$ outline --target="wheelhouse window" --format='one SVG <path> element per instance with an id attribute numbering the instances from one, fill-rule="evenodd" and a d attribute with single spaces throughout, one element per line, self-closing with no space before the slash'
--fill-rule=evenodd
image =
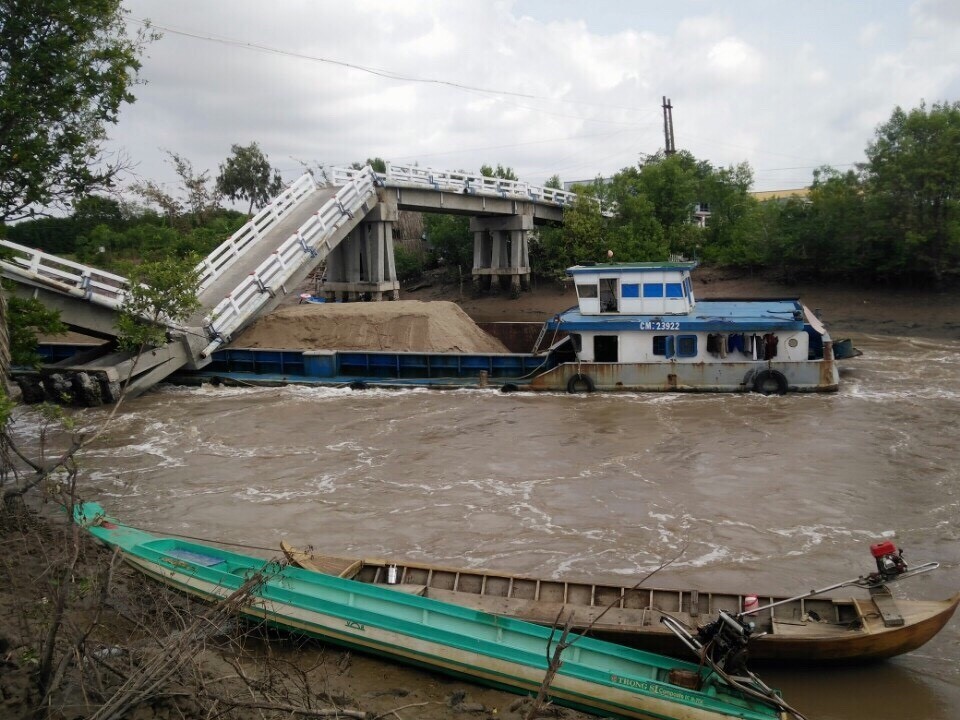
<path id="1" fill-rule="evenodd" d="M 618 280 L 615 278 L 602 278 L 600 281 L 600 305 L 601 312 L 618 312 L 618 299 L 617 294 Z"/>
<path id="2" fill-rule="evenodd" d="M 664 287 L 662 283 L 643 283 L 643 298 L 660 298 L 664 297 Z"/>
<path id="3" fill-rule="evenodd" d="M 599 296 L 598 286 L 595 284 L 577 284 L 577 293 L 580 298 L 598 298 Z"/>
<path id="4" fill-rule="evenodd" d="M 666 283 L 666 298 L 682 298 L 683 294 L 682 283 Z"/>
<path id="5" fill-rule="evenodd" d="M 639 284 L 633 283 L 628 283 L 626 284 L 622 284 L 621 289 L 621 294 L 623 298 L 640 298 L 639 289 Z"/>

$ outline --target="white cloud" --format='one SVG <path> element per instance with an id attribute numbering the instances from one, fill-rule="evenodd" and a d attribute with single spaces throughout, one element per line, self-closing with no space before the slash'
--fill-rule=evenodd
<path id="1" fill-rule="evenodd" d="M 874 45 L 881 35 L 883 28 L 881 24 L 876 22 L 870 22 L 861 28 L 858 34 L 858 41 L 861 46 L 868 47 Z"/>
<path id="2" fill-rule="evenodd" d="M 158 148 L 172 149 L 214 172 L 233 144 L 256 140 L 291 180 L 301 170 L 295 158 L 311 162 L 348 162 L 373 157 L 474 171 L 483 163 L 512 165 L 523 178 L 537 182 L 557 172 L 566 180 L 606 175 L 663 146 L 661 96 L 672 97 L 677 145 L 722 166 L 748 159 L 757 171 L 757 187 L 801 184 L 810 178 L 809 166 L 859 161 L 878 119 L 886 119 L 896 103 L 911 108 L 923 97 L 937 101 L 960 82 L 954 2 L 919 2 L 906 13 L 894 3 L 878 7 L 868 25 L 836 17 L 830 33 L 805 31 L 775 7 L 761 17 L 734 6 L 709 13 L 705 4 L 693 3 L 693 14 L 623 13 L 599 0 L 561 18 L 520 11 L 518 2 L 474 3 L 461 0 L 345 3 L 297 0 L 265 6 L 251 0 L 217 3 L 178 0 L 127 0 L 132 16 L 194 34 L 237 41 L 202 40 L 170 32 L 150 47 L 142 73 L 147 82 L 111 134 L 140 164 L 141 175 L 160 181 L 174 179 Z M 390 79 L 316 59 L 338 60 L 412 79 Z M 502 91 L 492 94 L 456 85 Z"/>
<path id="3" fill-rule="evenodd" d="M 748 84 L 755 83 L 762 76 L 763 60 L 759 53 L 742 40 L 734 37 L 727 37 L 711 46 L 707 54 L 707 60 L 719 79 L 733 82 L 739 84 Z"/>

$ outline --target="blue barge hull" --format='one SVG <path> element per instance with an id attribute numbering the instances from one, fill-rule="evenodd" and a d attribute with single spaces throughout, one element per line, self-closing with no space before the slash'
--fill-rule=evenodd
<path id="1" fill-rule="evenodd" d="M 171 382 L 188 384 L 206 382 L 218 382 L 255 385 L 292 384 L 340 386 L 355 383 L 399 387 L 422 386 L 445 387 L 478 387 L 487 382 L 498 385 L 513 384 L 519 387 L 529 383 L 534 376 L 556 366 L 553 355 L 440 353 L 267 349 L 222 349 L 213 354 L 211 363 L 199 370 L 181 370 L 169 377 Z M 46 363 L 55 363 L 67 359 L 88 346 L 46 344 L 39 346 L 39 353 Z"/>

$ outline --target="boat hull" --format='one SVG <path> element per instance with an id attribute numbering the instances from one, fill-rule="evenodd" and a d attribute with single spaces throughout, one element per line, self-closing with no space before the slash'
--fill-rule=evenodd
<path id="1" fill-rule="evenodd" d="M 647 363 L 564 363 L 534 377 L 524 389 L 552 391 L 573 391 L 587 386 L 587 382 L 573 383 L 574 376 L 589 378 L 589 386 L 596 391 L 711 392 L 755 392 L 755 381 L 761 371 L 777 372 L 787 381 L 783 392 L 836 392 L 839 387 L 839 376 L 834 361 L 811 360 L 788 363 L 765 363 L 759 366 L 756 362 L 692 363 L 677 362 Z"/>
<path id="2" fill-rule="evenodd" d="M 743 595 L 659 588 L 618 586 L 522 576 L 475 569 L 452 568 L 422 563 L 395 563 L 381 559 L 344 558 L 302 551 L 282 542 L 282 550 L 293 563 L 321 572 L 353 578 L 360 582 L 387 585 L 388 569 L 393 566 L 398 589 L 480 610 L 551 626 L 560 612 L 574 613 L 579 631 L 592 622 L 591 636 L 647 651 L 682 658 L 690 656 L 690 651 L 659 622 L 659 614 L 669 614 L 692 626 L 713 619 L 720 609 L 736 614 L 743 609 Z M 894 600 L 882 593 L 866 598 L 840 597 L 817 597 L 785 604 L 772 611 L 763 611 L 752 618 L 763 635 L 750 641 L 750 662 L 766 664 L 851 664 L 881 660 L 915 650 L 936 635 L 953 616 L 960 601 L 960 593 L 943 601 Z M 891 602 L 903 624 L 885 623 L 878 603 Z M 782 600 L 784 596 L 760 596 L 761 606 Z"/>
<path id="3" fill-rule="evenodd" d="M 517 692 L 536 693 L 544 677 L 553 633 L 546 628 L 358 582 L 253 558 L 201 544 L 156 537 L 107 518 L 98 506 L 88 503 L 76 513 L 77 521 L 108 546 L 119 550 L 126 562 L 148 576 L 172 588 L 210 602 L 231 597 L 242 614 L 289 630 Z M 550 696 L 555 702 L 590 711 L 638 719 L 713 720 L 740 718 L 747 720 L 783 719 L 783 712 L 743 697 L 695 665 L 583 637 L 566 650 L 563 661 L 550 687 Z M 677 670 L 701 677 L 702 690 L 690 690 L 665 679 Z M 248 596 L 237 597 L 236 592 L 255 580 Z"/>

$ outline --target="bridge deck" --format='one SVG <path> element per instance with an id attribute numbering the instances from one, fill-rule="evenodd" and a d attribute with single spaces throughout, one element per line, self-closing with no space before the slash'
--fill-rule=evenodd
<path id="1" fill-rule="evenodd" d="M 287 213 L 283 219 L 266 233 L 229 268 L 212 282 L 199 296 L 201 308 L 186 324 L 200 326 L 205 316 L 265 260 L 312 215 L 316 213 L 336 192 L 339 188 L 331 187 L 322 187 L 315 190 Z"/>

